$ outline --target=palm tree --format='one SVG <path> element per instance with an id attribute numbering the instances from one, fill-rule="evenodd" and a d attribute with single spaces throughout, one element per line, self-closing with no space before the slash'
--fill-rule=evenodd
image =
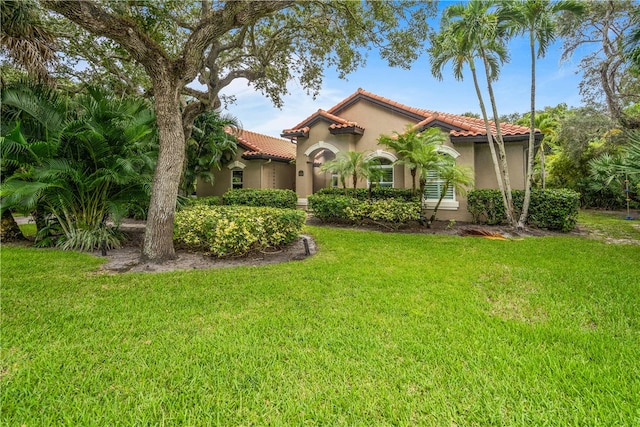
<path id="1" fill-rule="evenodd" d="M 418 169 L 418 165 L 415 158 L 420 146 L 424 145 L 424 139 L 413 124 L 408 124 L 403 133 L 393 132 L 393 136 L 381 135 L 378 139 L 378 143 L 394 150 L 399 159 L 395 164 L 403 164 L 409 169 L 412 179 L 412 195 L 416 196 L 416 182 Z"/>
<path id="2" fill-rule="evenodd" d="M 497 78 L 499 73 L 499 64 L 505 62 L 508 58 L 501 34 L 497 15 L 488 12 L 496 3 L 474 0 L 464 5 L 454 5 L 447 8 L 444 13 L 440 33 L 431 36 L 430 58 L 432 75 L 442 80 L 442 70 L 447 63 L 452 62 L 454 75 L 457 80 L 463 80 L 463 65 L 468 65 L 471 71 L 484 123 L 499 190 L 502 197 L 508 223 L 513 225 L 513 206 L 505 152 L 496 109 L 491 82 Z M 483 62 L 493 109 L 496 135 L 493 135 L 478 80 L 475 61 L 478 56 Z M 499 149 L 500 161 L 494 145 L 494 140 Z"/>
<path id="3" fill-rule="evenodd" d="M 66 106 L 55 91 L 43 85 L 19 84 L 2 87 L 1 97 L 2 121 L 2 131 L 4 135 L 0 139 L 0 182 L 19 172 L 23 172 L 36 165 L 41 163 L 42 159 L 50 157 L 55 151 L 55 143 L 49 139 L 51 129 L 59 129 L 66 113 Z M 5 199 L 0 205 L 2 213 L 2 226 L 0 232 L 3 236 L 3 240 L 20 239 L 22 234 Z M 39 231 L 45 227 L 44 214 L 42 207 L 36 207 L 31 212 Z"/>
<path id="4" fill-rule="evenodd" d="M 2 183 L 3 202 L 7 207 L 20 206 L 28 209 L 44 207 L 52 220 L 51 226 L 57 228 L 62 234 L 57 243 L 61 248 L 88 250 L 98 248 L 104 240 L 108 246 L 115 247 L 122 238 L 118 231 L 119 220 L 133 207 L 146 208 L 156 156 L 156 137 L 153 112 L 144 100 L 112 99 L 98 91 L 89 89 L 87 94 L 75 99 L 65 119 L 58 128 L 48 128 L 47 142 L 53 146 L 53 152 L 28 167 L 14 173 Z M 115 227 L 107 227 L 106 219 L 112 219 L 116 223 Z M 31 105 L 25 99 L 25 110 Z"/>
<path id="5" fill-rule="evenodd" d="M 539 155 L 540 173 L 540 184 L 543 190 L 546 188 L 546 151 L 555 147 L 557 147 L 557 134 L 560 124 L 560 122 L 548 112 L 541 112 L 543 113 L 535 114 L 534 127 L 543 134 L 543 138 L 540 142 L 540 146 L 538 150 Z M 515 123 L 523 125 L 530 125 L 530 114 L 525 114 L 522 118 Z"/>
<path id="6" fill-rule="evenodd" d="M 376 164 L 377 159 L 366 157 L 365 153 L 353 151 L 338 152 L 336 158 L 325 163 L 321 166 L 321 171 L 326 172 L 330 172 L 338 174 L 343 183 L 350 177 L 353 185 L 353 196 L 356 197 L 357 193 L 356 191 L 358 180 L 363 179 L 368 179 L 371 167 Z"/>
<path id="7" fill-rule="evenodd" d="M 427 227 L 430 228 L 432 223 L 436 220 L 436 215 L 442 201 L 451 187 L 455 193 L 465 194 L 467 189 L 473 185 L 474 181 L 474 177 L 472 168 L 456 165 L 454 160 L 448 156 L 444 156 L 444 159 L 442 159 L 437 170 L 438 178 L 443 184 L 439 199 L 434 208 L 432 215 L 427 223 Z"/>
<path id="8" fill-rule="evenodd" d="M 57 61 L 55 53 L 55 37 L 45 26 L 40 17 L 37 4 L 30 0 L 0 0 L 0 45 L 8 54 L 15 64 L 23 68 L 39 81 L 52 85 L 54 82 L 49 73 L 48 67 Z"/>
<path id="9" fill-rule="evenodd" d="M 237 141 L 235 135 L 240 133 L 241 125 L 237 119 L 229 115 L 221 115 L 220 111 L 211 110 L 199 115 L 195 120 L 191 136 L 187 142 L 187 149 L 185 165 L 181 186 L 181 191 L 185 196 L 192 194 L 195 189 L 197 180 L 212 184 L 214 180 L 213 168 L 218 169 L 233 158 L 237 149 Z"/>
<path id="10" fill-rule="evenodd" d="M 563 1 L 551 2 L 547 0 L 525 0 L 505 3 L 500 12 L 515 33 L 528 33 L 531 61 L 530 130 L 528 147 L 527 168 L 527 175 L 525 185 L 525 193 L 521 215 L 517 224 L 517 228 L 524 228 L 527 219 L 530 202 L 533 173 L 533 165 L 535 141 L 535 123 L 536 59 L 544 56 L 549 45 L 553 43 L 557 34 L 555 21 L 558 14 L 562 12 L 569 12 L 576 16 L 582 13 L 585 9 L 583 4 L 575 1 Z"/>

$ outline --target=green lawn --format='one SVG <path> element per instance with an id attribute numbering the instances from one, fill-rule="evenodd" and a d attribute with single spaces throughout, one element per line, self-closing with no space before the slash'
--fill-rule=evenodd
<path id="1" fill-rule="evenodd" d="M 320 252 L 305 261 L 261 267 L 151 274 L 106 275 L 94 272 L 101 260 L 83 254 L 2 246 L 2 317 L 1 424 L 10 426 L 71 425 L 449 425 L 527 425 L 625 426 L 640 425 L 640 245 L 609 245 L 596 240 L 568 236 L 502 241 L 450 236 L 393 234 L 310 227 Z"/>
<path id="2" fill-rule="evenodd" d="M 579 212 L 578 223 L 588 229 L 594 237 L 598 238 L 629 239 L 640 240 L 640 220 L 638 220 L 640 212 L 634 210 L 631 216 L 634 220 L 625 220 L 627 215 L 626 212 L 613 212 L 605 211 L 588 210 Z"/>

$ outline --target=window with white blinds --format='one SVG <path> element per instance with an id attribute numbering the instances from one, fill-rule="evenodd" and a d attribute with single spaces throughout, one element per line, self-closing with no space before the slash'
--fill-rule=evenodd
<path id="1" fill-rule="evenodd" d="M 427 178 L 427 183 L 425 189 L 425 199 L 439 201 L 445 182 L 439 178 L 438 174 L 434 171 L 429 171 Z M 449 186 L 443 200 L 455 200 L 455 194 L 452 186 Z"/>

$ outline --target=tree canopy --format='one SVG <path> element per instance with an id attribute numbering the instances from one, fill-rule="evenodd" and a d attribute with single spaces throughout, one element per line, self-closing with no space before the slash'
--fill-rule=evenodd
<path id="1" fill-rule="evenodd" d="M 221 107 L 221 90 L 237 79 L 245 79 L 279 106 L 291 80 L 295 79 L 311 94 L 317 94 L 321 86 L 324 67 L 335 67 L 342 77 L 365 63 L 367 50 L 375 47 L 391 66 L 407 66 L 418 56 L 427 33 L 427 17 L 436 10 L 434 4 L 417 2 L 359 2 L 345 1 L 325 2 L 261 1 L 213 2 L 206 0 L 151 2 L 121 2 L 61 0 L 40 0 L 44 6 L 62 15 L 82 28 L 93 43 L 101 43 L 98 59 L 114 58 L 124 64 L 139 63 L 150 85 L 149 95 L 153 96 L 158 126 L 160 146 L 143 249 L 143 258 L 159 260 L 175 257 L 172 240 L 175 203 L 185 159 L 186 140 L 190 135 L 195 117 L 204 111 Z M 72 45 L 82 57 L 82 45 L 77 43 Z M 140 83 L 132 81 L 129 86 L 137 87 Z"/>

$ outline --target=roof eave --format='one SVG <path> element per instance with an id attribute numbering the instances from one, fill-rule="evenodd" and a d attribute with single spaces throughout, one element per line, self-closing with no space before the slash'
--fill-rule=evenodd
<path id="1" fill-rule="evenodd" d="M 363 135 L 364 131 L 364 129 L 356 126 L 352 126 L 348 127 L 336 128 L 331 128 L 329 129 L 331 134 L 333 135 L 348 134 L 359 135 Z"/>
<path id="2" fill-rule="evenodd" d="M 296 159 L 292 158 L 288 158 L 272 155 L 262 153 L 257 154 L 242 154 L 242 158 L 246 160 L 269 160 L 277 162 L 287 163 L 291 163 Z"/>
<path id="3" fill-rule="evenodd" d="M 460 142 L 469 142 L 488 143 L 486 135 L 475 135 L 473 136 L 450 136 L 451 143 Z M 505 142 L 516 142 L 527 141 L 529 136 L 528 134 L 520 134 L 518 135 L 506 135 L 502 137 Z M 543 140 L 544 135 L 540 133 L 536 133 L 535 138 L 536 142 Z"/>
<path id="4" fill-rule="evenodd" d="M 309 131 L 295 130 L 294 131 L 281 133 L 280 136 L 284 138 L 290 138 L 301 137 L 308 138 L 309 136 Z"/>

